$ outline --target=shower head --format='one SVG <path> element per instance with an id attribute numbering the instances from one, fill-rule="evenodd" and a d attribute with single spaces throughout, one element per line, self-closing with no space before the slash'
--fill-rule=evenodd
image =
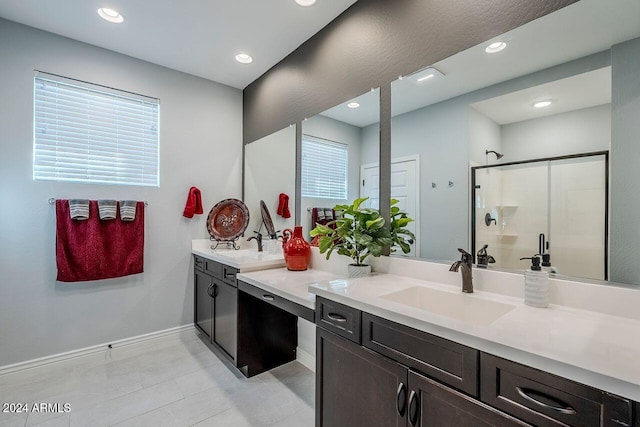
<path id="1" fill-rule="evenodd" d="M 493 150 L 485 150 L 487 156 L 490 153 L 494 153 L 496 155 L 497 159 L 501 159 L 504 155 Z"/>

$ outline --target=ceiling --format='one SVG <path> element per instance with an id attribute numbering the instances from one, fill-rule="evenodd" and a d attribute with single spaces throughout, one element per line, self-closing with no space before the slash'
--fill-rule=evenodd
<path id="1" fill-rule="evenodd" d="M 292 0 L 142 0 L 135 1 L 116 0 L 0 0 L 0 17 L 104 48 L 173 69 L 242 89 L 259 77 L 352 5 L 357 0 L 319 0 L 311 7 L 300 7 Z M 126 18 L 122 24 L 113 24 L 100 19 L 96 10 L 102 7 L 117 9 Z M 255 59 L 251 64 L 240 64 L 233 59 L 238 52 L 247 53 Z"/>
<path id="2" fill-rule="evenodd" d="M 475 109 L 498 124 L 502 125 L 596 106 L 611 103 L 612 82 L 611 77 L 611 67 L 605 67 L 600 69 L 547 83 L 475 103 L 470 105 Z M 547 107 L 541 108 L 533 108 L 534 103 L 547 100 L 553 103 Z"/>
<path id="3" fill-rule="evenodd" d="M 423 74 L 419 73 L 392 82 L 392 116 L 397 115 L 504 81 L 608 49 L 613 45 L 640 36 L 640 0 L 616 0 L 614 8 L 609 1 L 595 0 L 582 0 L 560 10 L 533 21 L 500 36 L 445 59 L 432 66 L 445 75 L 431 79 L 420 85 L 416 85 L 416 80 Z M 338 115 L 338 107 L 331 108 L 333 118 L 361 127 L 379 122 L 378 105 L 362 104 L 356 111 L 341 110 L 347 114 Z M 504 40 L 509 44 L 503 51 L 490 55 L 484 52 L 486 46 L 496 40 Z"/>

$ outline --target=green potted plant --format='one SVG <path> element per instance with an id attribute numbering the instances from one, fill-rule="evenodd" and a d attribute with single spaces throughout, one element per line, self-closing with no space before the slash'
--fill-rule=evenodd
<path id="1" fill-rule="evenodd" d="M 379 210 L 370 208 L 361 208 L 362 204 L 369 198 L 358 198 L 350 205 L 337 205 L 333 208 L 336 212 L 336 219 L 324 225 L 319 224 L 309 233 L 313 237 L 319 236 L 318 244 L 320 253 L 325 254 L 328 260 L 333 252 L 350 257 L 354 261 L 349 266 L 349 277 L 355 277 L 371 273 L 371 267 L 363 262 L 370 256 L 378 257 L 382 254 L 384 247 L 389 246 L 394 253 L 399 247 L 404 253 L 409 253 L 415 236 L 406 226 L 414 220 L 410 218 L 396 206 L 398 200 L 392 198 L 391 203 L 390 227 L 385 227 L 385 220 L 380 214 Z"/>

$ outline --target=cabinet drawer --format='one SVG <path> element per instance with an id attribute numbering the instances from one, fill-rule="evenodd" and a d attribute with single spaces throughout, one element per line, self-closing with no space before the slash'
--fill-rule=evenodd
<path id="1" fill-rule="evenodd" d="M 508 413 L 535 425 L 554 426 L 600 426 L 603 400 L 603 392 L 548 373 L 487 354 L 481 353 L 481 400 Z M 613 425 L 605 421 L 603 425 Z"/>
<path id="2" fill-rule="evenodd" d="M 480 402 L 473 398 L 413 372 L 409 372 L 409 387 L 411 391 L 408 408 L 409 425 L 419 419 L 416 425 L 425 426 L 487 427 L 501 427 L 520 426 L 525 427 L 531 425 Z"/>
<path id="3" fill-rule="evenodd" d="M 222 264 L 219 263 L 215 261 L 207 259 L 204 259 L 204 271 L 209 274 L 217 278 L 222 278 Z"/>
<path id="4" fill-rule="evenodd" d="M 309 321 L 314 322 L 314 311 L 307 307 L 301 305 L 252 285 L 246 283 L 242 281 L 238 281 L 238 289 L 256 298 L 290 313 Z"/>
<path id="5" fill-rule="evenodd" d="M 226 265 L 222 265 L 222 278 L 224 282 L 235 287 L 237 287 L 237 281 L 236 276 L 238 272 L 238 269 Z"/>
<path id="6" fill-rule="evenodd" d="M 363 345 L 373 350 L 468 394 L 478 397 L 478 384 L 479 354 L 478 350 L 384 319 L 366 313 L 362 314 L 362 341 Z"/>
<path id="7" fill-rule="evenodd" d="M 321 297 L 316 297 L 316 324 L 339 335 L 359 344 L 361 343 L 361 311 Z"/>
<path id="8" fill-rule="evenodd" d="M 203 272 L 204 270 L 204 259 L 198 256 L 194 256 L 194 268 L 199 271 Z"/>

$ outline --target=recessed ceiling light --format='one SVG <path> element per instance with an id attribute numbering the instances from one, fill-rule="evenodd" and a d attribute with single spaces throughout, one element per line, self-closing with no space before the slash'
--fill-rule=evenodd
<path id="1" fill-rule="evenodd" d="M 499 41 L 492 43 L 485 48 L 485 52 L 488 53 L 496 53 L 501 51 L 506 48 L 507 44 L 504 42 Z"/>
<path id="2" fill-rule="evenodd" d="M 347 107 L 353 109 L 360 107 L 360 104 L 357 102 L 351 102 L 347 104 Z"/>
<path id="3" fill-rule="evenodd" d="M 296 3 L 301 6 L 306 7 L 314 5 L 316 2 L 316 0 L 295 0 Z"/>
<path id="4" fill-rule="evenodd" d="M 244 53 L 240 53 L 235 56 L 236 61 L 241 62 L 239 63 L 247 64 L 253 62 L 253 58 L 249 55 Z"/>
<path id="5" fill-rule="evenodd" d="M 534 108 L 542 108 L 550 106 L 552 103 L 552 101 L 548 100 L 543 101 L 537 102 L 533 104 Z"/>
<path id="6" fill-rule="evenodd" d="M 113 9 L 107 8 L 101 8 L 97 11 L 99 15 L 99 16 L 105 20 L 112 23 L 121 23 L 124 21 L 124 17 L 117 11 Z"/>

